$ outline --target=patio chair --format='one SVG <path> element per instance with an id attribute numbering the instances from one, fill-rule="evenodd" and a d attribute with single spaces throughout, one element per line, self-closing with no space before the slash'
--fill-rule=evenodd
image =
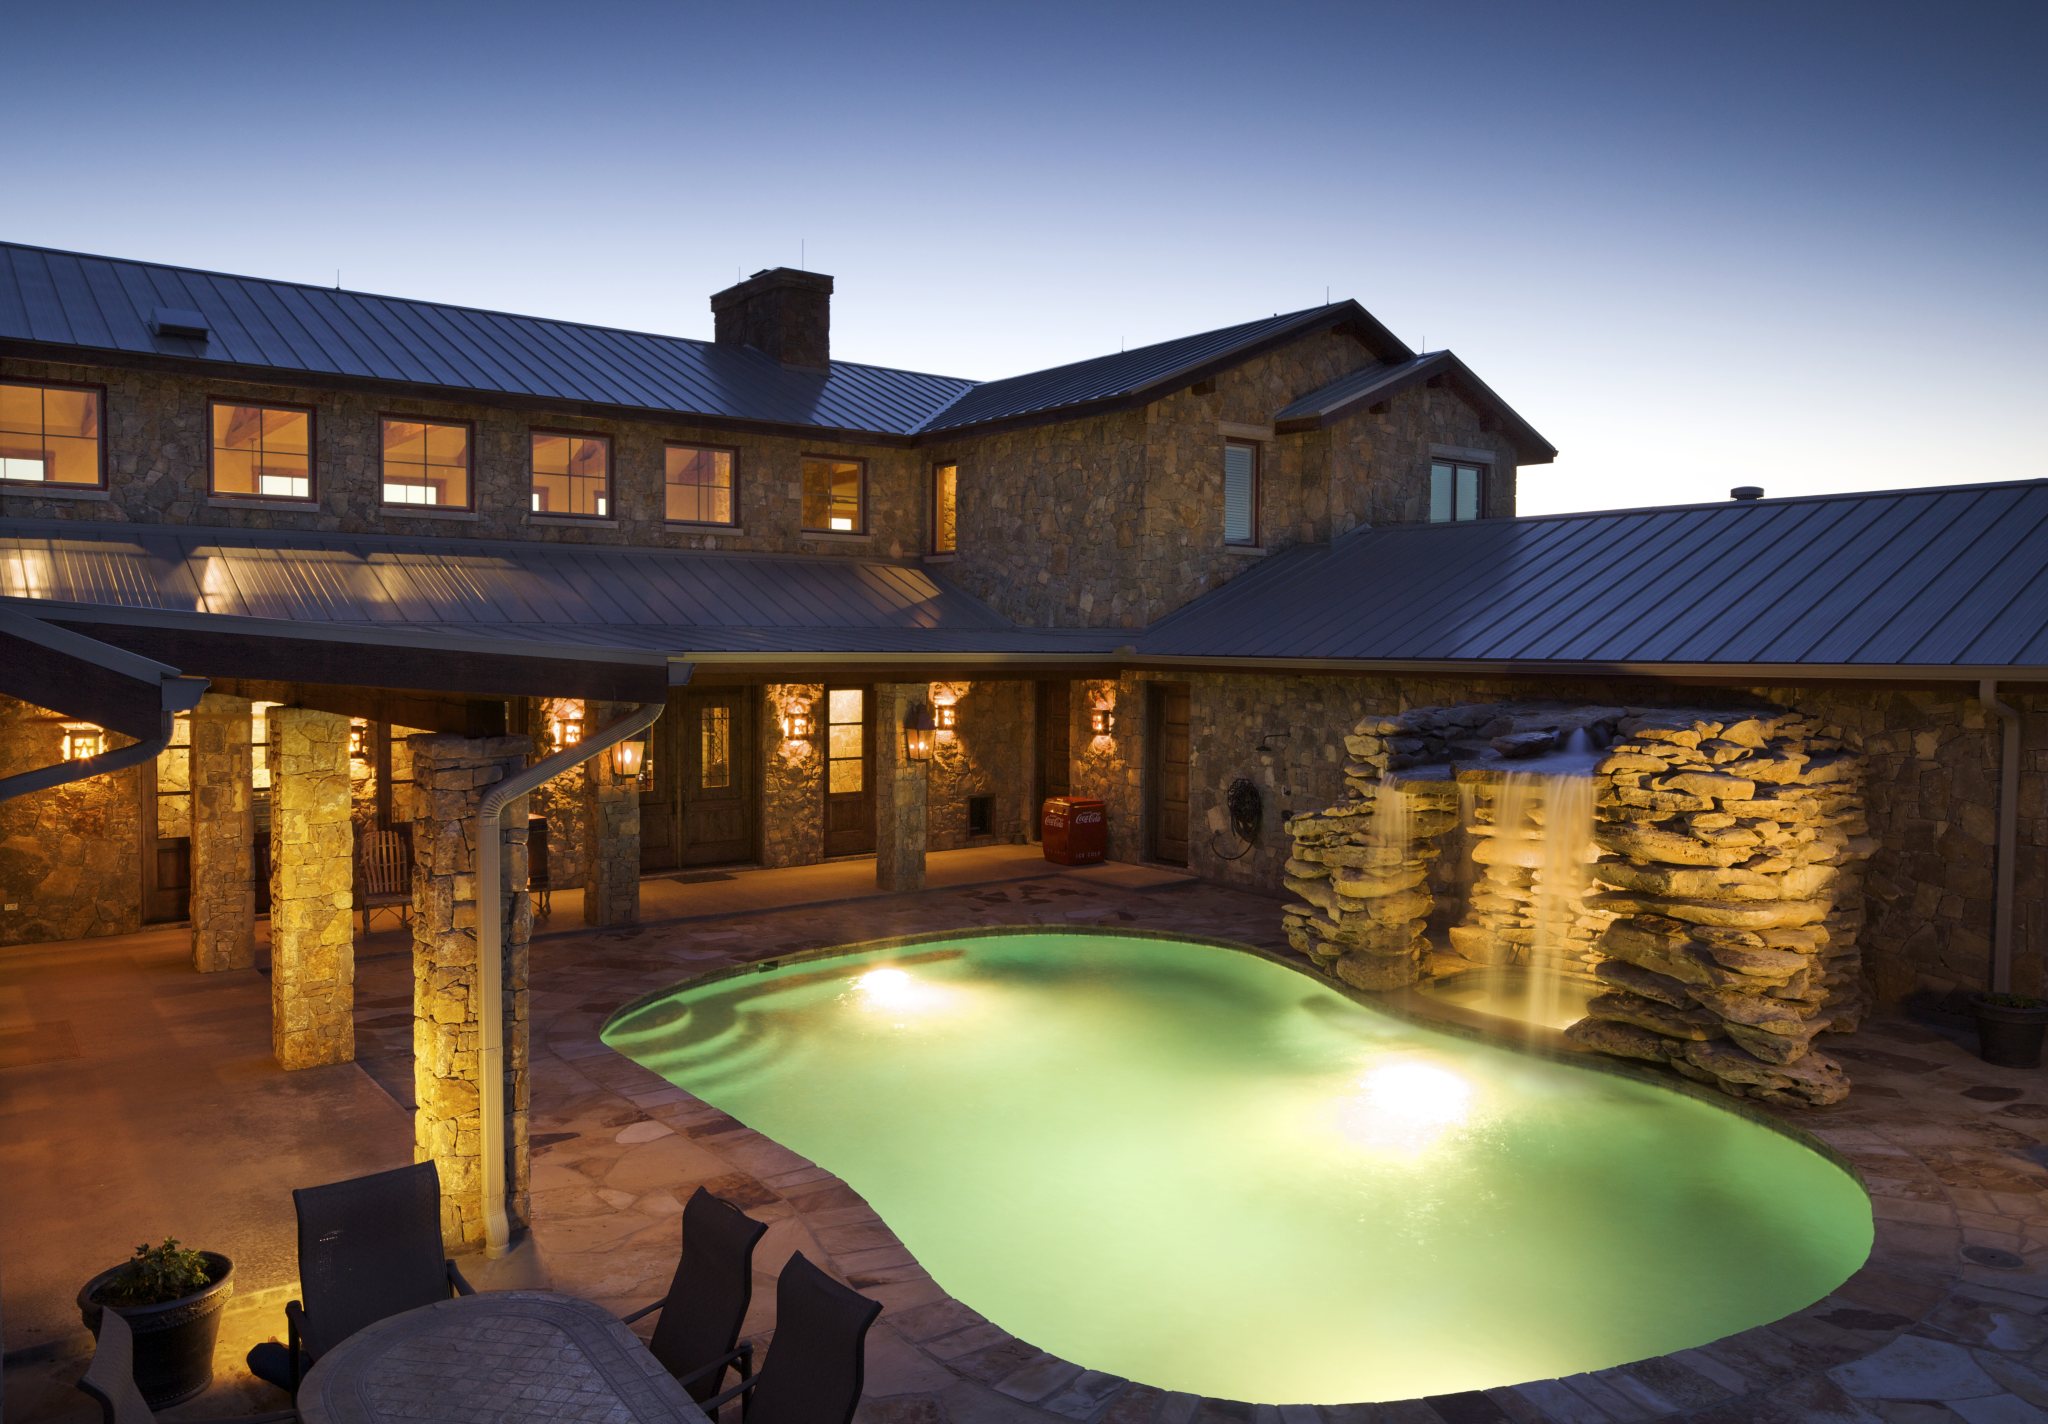
<path id="1" fill-rule="evenodd" d="M 251 1372 L 296 1395 L 303 1374 L 322 1354 L 368 1325 L 413 1308 L 474 1291 L 454 1263 L 443 1255 L 440 1225 L 440 1191 L 436 1166 L 431 1161 L 293 1192 L 298 1228 L 298 1264 L 305 1301 L 286 1304 L 287 1343 L 266 1342 L 251 1349 L 247 1358 Z"/>
<path id="2" fill-rule="evenodd" d="M 91 1361 L 77 1387 L 100 1404 L 103 1424 L 154 1424 L 156 1416 L 133 1378 L 133 1331 L 125 1318 L 111 1308 L 103 1311 L 97 1344 Z M 240 1417 L 224 1424 L 286 1424 L 299 1418 L 292 1410 Z"/>
<path id="3" fill-rule="evenodd" d="M 850 1424 L 861 1397 L 864 1380 L 864 1339 L 883 1306 L 834 1280 L 798 1252 L 784 1266 L 777 1285 L 775 1330 L 761 1370 L 701 1405 L 715 1421 L 723 1404 L 743 1395 L 742 1418 L 749 1424 Z"/>
<path id="4" fill-rule="evenodd" d="M 729 1367 L 736 1367 L 741 1380 L 751 1377 L 752 1346 L 738 1340 L 752 1294 L 752 1254 L 767 1225 L 745 1215 L 737 1207 L 699 1187 L 689 1198 L 682 1217 L 682 1253 L 666 1297 L 624 1317 L 627 1324 L 658 1310 L 661 1314 L 649 1342 L 650 1351 L 700 1405 L 717 1393 Z"/>
<path id="5" fill-rule="evenodd" d="M 361 891 L 359 903 L 362 933 L 368 936 L 371 915 L 378 910 L 396 910 L 401 927 L 408 923 L 412 895 L 410 854 L 406 838 L 396 830 L 370 830 L 362 836 L 359 860 Z"/>

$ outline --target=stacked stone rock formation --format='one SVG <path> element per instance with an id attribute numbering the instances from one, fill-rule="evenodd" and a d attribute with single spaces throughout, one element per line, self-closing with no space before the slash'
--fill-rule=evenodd
<path id="1" fill-rule="evenodd" d="M 1853 1031 L 1867 1003 L 1856 937 L 1862 926 L 1862 865 L 1871 848 L 1862 814 L 1862 766 L 1833 729 L 1783 709 L 1736 710 L 1516 707 L 1481 703 L 1363 720 L 1348 737 L 1347 798 L 1337 806 L 1291 819 L 1286 886 L 1303 901 L 1283 911 L 1289 941 L 1337 979 L 1369 991 L 1412 985 L 1424 972 L 1428 925 L 1448 878 L 1435 871 L 1461 818 L 1450 762 L 1470 788 L 1469 830 L 1480 875 L 1467 900 L 1468 919 L 1448 933 L 1460 964 L 1526 961 L 1548 932 L 1550 956 L 1536 970 L 1590 968 L 1605 986 L 1567 1035 L 1590 1049 L 1655 1062 L 1739 1096 L 1794 1103 L 1834 1103 L 1850 1086 L 1838 1063 L 1812 1046 L 1818 1033 Z M 1593 768 L 1591 886 L 1574 913 L 1545 925 L 1529 830 L 1504 835 L 1495 806 L 1517 758 L 1555 749 L 1574 728 L 1608 748 Z M 1550 813 L 1539 797 L 1538 827 Z"/>
<path id="2" fill-rule="evenodd" d="M 1658 712 L 1628 717 L 1604 762 L 1595 836 L 1603 852 L 1593 871 L 1603 890 L 1591 900 L 1617 917 L 1601 937 L 1599 975 L 1609 986 L 1568 1036 L 1600 1051 L 1654 1061 L 1743 1097 L 1806 1103 L 1838 1102 L 1850 1086 L 1836 1061 L 1812 1047 L 1817 1033 L 1855 1029 L 1866 1005 L 1856 938 L 1862 922 L 1862 864 L 1870 849 L 1861 808 L 1861 766 L 1836 735 L 1797 713 Z"/>

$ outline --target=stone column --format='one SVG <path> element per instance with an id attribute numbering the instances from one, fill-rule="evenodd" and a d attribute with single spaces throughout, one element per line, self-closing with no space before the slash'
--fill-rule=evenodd
<path id="1" fill-rule="evenodd" d="M 433 1160 L 441 1178 L 443 1243 L 451 1250 L 479 1247 L 485 1239 L 480 1158 L 478 924 L 477 845 L 480 832 L 479 803 L 487 788 L 524 769 L 531 740 L 524 737 L 470 739 L 449 734 L 411 737 L 418 813 L 414 826 L 415 1160 Z M 528 966 L 532 916 L 527 886 L 527 797 L 514 799 L 501 829 L 502 970 L 507 1213 L 515 1229 L 529 1220 Z"/>
<path id="2" fill-rule="evenodd" d="M 289 1070 L 349 1061 L 354 1057 L 353 992 L 353 854 L 349 770 L 349 718 L 292 706 L 270 709 L 273 849 L 271 916 L 273 1042 L 280 1066 Z"/>
<path id="3" fill-rule="evenodd" d="M 874 797 L 876 821 L 876 884 L 885 891 L 904 892 L 920 890 L 925 886 L 927 841 L 927 781 L 929 764 L 910 761 L 905 750 L 904 722 L 912 707 L 928 700 L 929 684 L 878 684 L 874 689 Z"/>
<path id="4" fill-rule="evenodd" d="M 190 715 L 190 779 L 192 798 L 190 911 L 194 968 L 201 972 L 251 967 L 254 961 L 254 818 L 251 701 L 208 692 Z"/>
<path id="5" fill-rule="evenodd" d="M 589 831 L 583 912 L 585 922 L 596 927 L 636 924 L 639 918 L 640 836 L 640 804 L 636 779 L 617 776 L 609 750 L 584 765 Z M 586 708 L 586 737 L 626 715 L 632 704 L 590 702 Z"/>

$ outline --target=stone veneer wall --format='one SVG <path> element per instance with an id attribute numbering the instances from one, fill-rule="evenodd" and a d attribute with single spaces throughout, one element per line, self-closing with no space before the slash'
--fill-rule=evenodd
<path id="1" fill-rule="evenodd" d="M 1028 681 L 984 679 L 930 684 L 929 697 L 935 707 L 950 701 L 956 710 L 957 730 L 937 733 L 933 758 L 928 769 L 928 849 L 949 850 L 974 844 L 1019 843 L 1029 838 L 1031 789 L 1034 686 Z M 968 801 L 981 794 L 994 797 L 991 835 L 980 839 L 968 835 Z"/>
<path id="2" fill-rule="evenodd" d="M 926 873 L 929 762 L 919 764 L 907 756 L 903 729 L 910 710 L 929 700 L 928 684 L 881 684 L 873 687 L 871 714 L 875 722 L 872 795 L 876 821 L 876 884 L 892 892 L 911 892 L 924 889 Z"/>
<path id="3" fill-rule="evenodd" d="M 349 1061 L 354 1057 L 353 833 L 349 789 L 349 718 L 304 708 L 283 706 L 269 709 L 272 821 L 271 962 L 274 1049 L 281 1068 L 297 1069 Z"/>
<path id="4" fill-rule="evenodd" d="M 621 777 L 613 770 L 609 749 L 583 765 L 588 834 L 585 851 L 583 919 L 592 926 L 618 926 L 638 923 L 641 866 L 640 799 L 636 778 Z M 590 702 L 586 708 L 586 738 L 630 714 L 633 704 Z M 551 879 L 557 886 L 563 883 L 551 870 Z"/>
<path id="5" fill-rule="evenodd" d="M 432 401 L 122 368 L 0 358 L 0 375 L 104 385 L 108 491 L 90 496 L 0 489 L 0 517 L 127 521 L 220 527 L 390 533 L 904 558 L 926 547 L 929 465 L 922 451 L 850 444 L 827 438 L 769 437 L 670 423 L 596 419 L 579 413 L 528 412 L 457 401 Z M 312 406 L 315 416 L 316 502 L 212 501 L 207 493 L 210 397 Z M 381 421 L 383 415 L 472 422 L 475 513 L 381 507 Z M 530 432 L 534 427 L 608 435 L 612 442 L 612 519 L 553 520 L 530 512 Z M 671 524 L 664 518 L 664 445 L 669 442 L 738 447 L 737 528 Z M 801 458 L 805 453 L 849 456 L 867 460 L 867 534 L 805 534 L 800 531 Z"/>
<path id="6" fill-rule="evenodd" d="M 190 717 L 190 778 L 192 799 L 190 872 L 193 967 L 203 972 L 249 967 L 254 962 L 255 932 L 254 806 L 251 705 L 249 699 L 206 692 Z"/>
<path id="7" fill-rule="evenodd" d="M 489 788 L 526 767 L 532 739 L 522 736 L 477 739 L 428 734 L 411 737 L 419 813 L 414 825 L 414 1048 L 416 1160 L 434 1160 L 440 1173 L 443 1240 L 449 1249 L 475 1248 L 484 1242 L 479 1136 L 480 1015 L 478 957 L 479 888 L 476 873 L 480 801 Z M 527 803 L 524 797 L 513 800 L 503 823 L 500 892 L 503 907 L 502 978 L 508 1213 L 515 1228 L 529 1218 L 529 951 L 533 910 L 527 888 Z"/>
<path id="8" fill-rule="evenodd" d="M 824 690 L 821 684 L 769 684 L 762 689 L 759 745 L 764 758 L 760 839 L 763 865 L 773 867 L 816 863 L 822 859 L 822 815 L 825 763 L 821 744 Z M 813 733 L 805 739 L 783 737 L 783 716 L 799 710 L 812 718 Z"/>
<path id="9" fill-rule="evenodd" d="M 0 946 L 130 933 L 140 928 L 142 859 L 138 823 L 142 778 L 156 776 L 153 762 L 0 802 Z M 0 777 L 36 770 L 61 760 L 61 716 L 13 698 L 0 697 Z M 109 748 L 131 744 L 128 738 L 109 735 Z"/>

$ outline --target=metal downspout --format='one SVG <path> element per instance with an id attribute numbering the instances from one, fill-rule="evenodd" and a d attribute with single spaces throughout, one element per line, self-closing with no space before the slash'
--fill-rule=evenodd
<path id="1" fill-rule="evenodd" d="M 626 716 L 490 788 L 479 802 L 477 855 L 479 1030 L 479 1145 L 487 1255 L 499 1256 L 509 1247 L 510 1235 L 506 1201 L 503 951 L 505 900 L 501 889 L 502 817 L 512 802 L 560 774 L 585 763 L 651 726 L 664 712 L 662 703 L 640 704 Z"/>
<path id="2" fill-rule="evenodd" d="M 2013 923 L 2016 871 L 2017 823 L 2020 791 L 2021 724 L 2019 711 L 1999 699 L 1996 679 L 1982 679 L 1979 684 L 1979 703 L 2003 721 L 1995 869 L 1995 897 L 1991 992 L 2011 993 Z"/>

